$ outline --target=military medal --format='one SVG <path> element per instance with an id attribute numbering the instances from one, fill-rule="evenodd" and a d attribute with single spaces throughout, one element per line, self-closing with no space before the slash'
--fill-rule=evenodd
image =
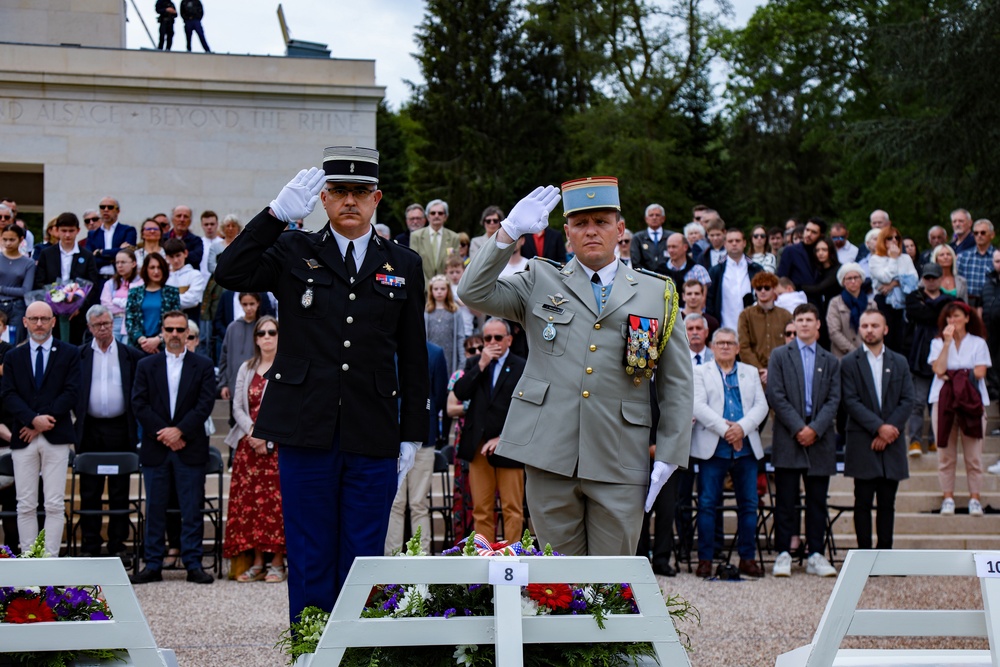
<path id="1" fill-rule="evenodd" d="M 555 339 L 557 333 L 555 328 L 552 322 L 548 322 L 543 330 L 542 334 L 542 338 L 546 341 L 551 341 Z"/>
<path id="2" fill-rule="evenodd" d="M 313 303 L 313 289 L 310 287 L 305 290 L 302 296 L 300 303 L 303 308 L 309 308 Z"/>
<path id="3" fill-rule="evenodd" d="M 636 387 L 640 386 L 642 378 L 651 379 L 657 364 L 659 353 L 657 348 L 659 323 L 657 319 L 633 315 L 628 315 L 628 331 L 624 359 L 625 371 L 627 375 L 632 376 L 633 383 Z"/>

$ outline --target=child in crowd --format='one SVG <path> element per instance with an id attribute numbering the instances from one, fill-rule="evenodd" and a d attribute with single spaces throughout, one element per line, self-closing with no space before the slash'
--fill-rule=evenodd
<path id="1" fill-rule="evenodd" d="M 427 302 L 424 316 L 426 340 L 439 346 L 444 350 L 449 375 L 458 368 L 462 349 L 462 344 L 466 337 L 472 333 L 470 329 L 466 330 L 461 315 L 453 297 L 449 280 L 443 275 L 438 274 L 431 278 L 427 286 Z"/>
<path id="2" fill-rule="evenodd" d="M 465 270 L 466 262 L 461 256 L 457 256 L 451 255 L 446 261 L 445 270 L 445 274 L 449 282 L 453 299 L 463 320 L 463 329 L 470 332 L 475 329 L 475 319 L 478 314 L 473 313 L 469 308 L 462 303 L 458 296 L 457 290 L 458 284 Z"/>
<path id="3" fill-rule="evenodd" d="M 783 277 L 778 280 L 778 285 L 775 289 L 777 296 L 775 303 L 777 307 L 793 312 L 795 308 L 799 305 L 807 303 L 807 299 L 804 291 L 797 291 L 793 282 L 788 277 Z"/>

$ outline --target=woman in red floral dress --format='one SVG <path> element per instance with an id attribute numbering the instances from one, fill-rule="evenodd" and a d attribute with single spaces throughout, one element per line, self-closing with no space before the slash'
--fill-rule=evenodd
<path id="1" fill-rule="evenodd" d="M 231 558 L 250 549 L 254 551 L 254 561 L 250 568 L 236 577 L 238 582 L 264 581 L 268 583 L 278 583 L 285 580 L 284 556 L 285 548 L 277 454 L 274 444 L 252 437 L 253 428 L 267 383 L 264 375 L 272 365 L 277 347 L 278 321 L 270 315 L 259 318 L 254 327 L 254 356 L 239 368 L 233 398 L 233 413 L 236 423 L 226 439 L 226 444 L 237 449 L 234 458 L 223 550 L 224 557 Z M 272 554 L 271 563 L 265 568 L 265 554 Z"/>

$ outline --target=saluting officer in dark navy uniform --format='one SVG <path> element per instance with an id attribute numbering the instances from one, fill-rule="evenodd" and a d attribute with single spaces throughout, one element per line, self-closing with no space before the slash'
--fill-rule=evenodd
<path id="1" fill-rule="evenodd" d="M 382 194 L 378 188 L 378 152 L 367 148 L 333 147 L 325 150 L 324 169 L 302 170 L 220 255 L 215 275 L 217 283 L 233 291 L 271 292 L 278 298 L 282 335 L 252 435 L 277 443 L 289 568 L 289 602 L 292 621 L 309 604 L 331 611 L 355 556 L 382 556 L 391 507 L 399 482 L 412 465 L 414 453 L 427 432 L 428 367 L 423 320 L 423 281 L 420 257 L 410 249 L 380 239 L 370 223 Z M 283 232 L 288 222 L 307 216 L 320 199 L 331 222 L 316 233 Z"/>

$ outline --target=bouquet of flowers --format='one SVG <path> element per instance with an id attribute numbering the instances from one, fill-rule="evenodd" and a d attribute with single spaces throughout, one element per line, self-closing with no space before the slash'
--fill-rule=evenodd
<path id="1" fill-rule="evenodd" d="M 26 302 L 43 301 L 49 305 L 56 316 L 69 316 L 78 311 L 83 305 L 93 286 L 93 282 L 83 279 L 75 279 L 64 281 L 60 279 L 53 283 L 46 285 L 43 289 L 30 292 L 26 295 Z"/>
<path id="2" fill-rule="evenodd" d="M 361 617 L 371 618 L 491 616 L 494 612 L 492 586 L 476 584 L 387 584 L 373 587 Z M 639 613 L 628 583 L 581 584 L 536 584 L 521 587 L 522 616 L 591 614 L 601 629 L 609 615 Z M 348 648 L 341 665 L 352 667 L 376 665 L 382 667 L 463 665 L 470 667 L 491 667 L 496 664 L 494 646 L 461 645 L 453 647 L 441 646 Z M 588 667 L 592 665 L 630 665 L 645 657 L 656 657 L 652 645 L 644 642 L 596 642 L 576 644 L 536 644 L 524 655 L 525 665 L 535 667 Z M 314 653 L 330 614 L 316 607 L 307 607 L 289 630 L 284 633 L 277 646 L 284 649 L 292 664 L 301 654 Z M 536 556 L 559 556 L 548 545 L 540 551 L 526 530 L 520 543 L 492 543 L 473 533 L 464 543 L 445 551 L 442 555 L 467 557 L 513 555 Z M 665 600 L 673 620 L 699 619 L 697 610 L 687 601 L 673 595 Z M 422 556 L 419 528 L 400 556 Z M 681 632 L 682 640 L 689 649 L 687 634 Z"/>
<path id="3" fill-rule="evenodd" d="M 43 587 L 35 586 L 22 588 L 14 587 L 0 587 L 0 623 L 24 623 L 99 620 L 108 620 L 112 618 L 111 612 L 98 586 L 59 587 L 51 586 Z M 83 650 L 79 651 L 58 651 L 38 653 L 4 653 L 5 664 L 28 665 L 43 667 L 54 667 L 66 665 L 68 661 L 79 656 L 101 660 L 120 660 L 113 650 Z M 20 558 L 45 558 L 44 531 L 41 532 L 30 550 L 21 554 Z M 0 570 L 3 566 L 3 560 L 15 558 L 10 548 L 0 544 Z"/>

